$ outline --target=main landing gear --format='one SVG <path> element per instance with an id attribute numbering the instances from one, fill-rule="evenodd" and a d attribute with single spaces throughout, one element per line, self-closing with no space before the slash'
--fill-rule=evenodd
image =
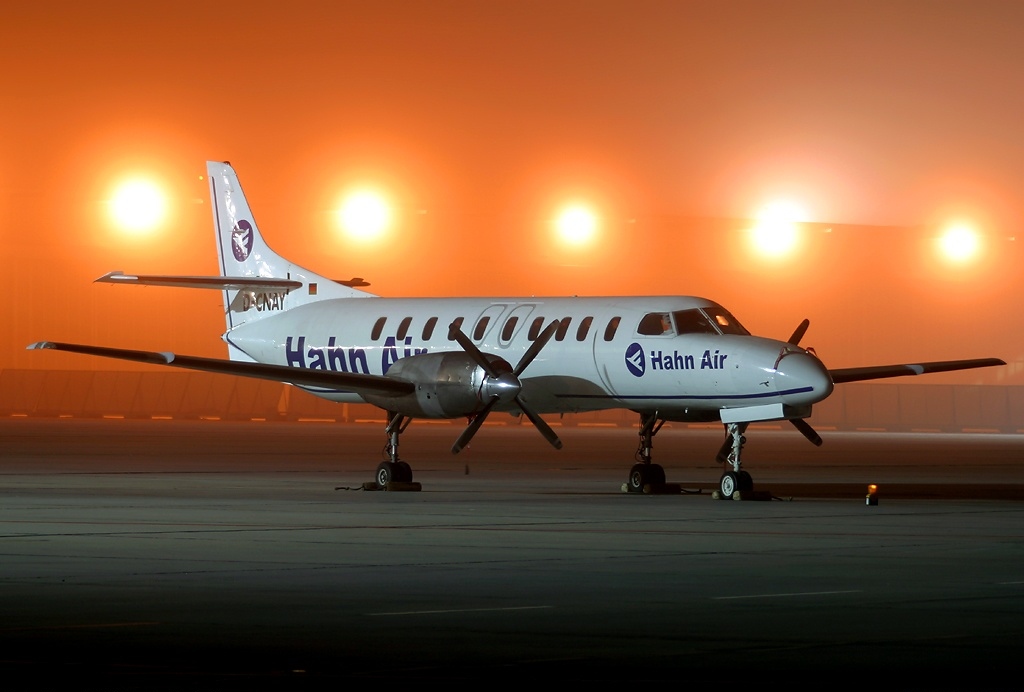
<path id="1" fill-rule="evenodd" d="M 639 442 L 636 454 L 636 464 L 631 468 L 626 487 L 628 492 L 643 493 L 645 485 L 660 486 L 665 485 L 666 479 L 663 467 L 652 462 L 653 437 L 659 432 L 665 422 L 656 412 L 649 414 L 640 414 Z M 716 459 L 728 466 L 719 481 L 718 496 L 722 499 L 733 499 L 736 493 L 753 490 L 753 481 L 749 473 L 741 469 L 741 453 L 746 441 L 745 434 L 748 423 L 731 423 L 726 425 L 726 437 Z"/>
<path id="2" fill-rule="evenodd" d="M 718 461 L 732 467 L 730 471 L 728 467 L 720 479 L 718 492 L 721 499 L 732 499 L 736 492 L 749 491 L 753 489 L 753 482 L 749 473 L 741 469 L 741 451 L 746 442 L 744 434 L 747 427 L 747 423 L 728 423 L 726 427 L 726 438 L 717 456 Z"/>
<path id="3" fill-rule="evenodd" d="M 665 421 L 658 419 L 657 413 L 640 415 L 639 443 L 635 456 L 637 463 L 631 468 L 627 483 L 627 492 L 642 493 L 645 485 L 663 486 L 667 480 L 662 465 L 652 463 L 652 457 L 651 452 L 653 445 L 652 439 L 662 427 Z"/>
<path id="4" fill-rule="evenodd" d="M 399 459 L 398 448 L 400 434 L 405 431 L 412 419 L 400 413 L 394 412 L 388 412 L 389 418 L 385 431 L 388 436 L 388 441 L 384 448 L 384 453 L 389 459 L 382 462 L 377 467 L 374 480 L 380 488 L 386 487 L 389 482 L 411 483 L 414 478 L 409 464 Z"/>

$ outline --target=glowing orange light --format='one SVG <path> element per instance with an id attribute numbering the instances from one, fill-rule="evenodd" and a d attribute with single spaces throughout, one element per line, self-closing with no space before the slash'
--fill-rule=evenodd
<path id="1" fill-rule="evenodd" d="M 598 227 L 598 218 L 590 209 L 582 205 L 573 205 L 566 208 L 561 212 L 556 220 L 555 225 L 559 236 L 564 243 L 575 246 L 581 246 L 591 243 L 595 238 Z"/>
<path id="2" fill-rule="evenodd" d="M 344 201 L 338 213 L 338 217 L 341 227 L 351 239 L 361 241 L 372 241 L 380 238 L 390 225 L 391 221 L 391 210 L 385 198 L 380 194 L 371 190 L 359 190 L 349 195 Z"/>
<path id="3" fill-rule="evenodd" d="M 939 246 L 944 256 L 953 263 L 962 264 L 974 259 L 980 253 L 980 241 L 977 233 L 969 227 L 964 225 L 958 225 L 949 228 L 939 239 Z"/>
<path id="4" fill-rule="evenodd" d="M 165 196 L 159 187 L 151 181 L 140 179 L 123 182 L 115 191 L 111 204 L 111 212 L 113 219 L 119 228 L 132 232 L 150 232 L 166 218 L 167 202 Z"/>
<path id="5" fill-rule="evenodd" d="M 803 218 L 803 212 L 797 206 L 789 202 L 775 202 L 763 209 L 757 216 L 757 225 L 751 230 L 751 239 L 754 247 L 760 254 L 768 257 L 777 258 L 790 254 L 797 246 L 799 236 L 796 224 Z"/>

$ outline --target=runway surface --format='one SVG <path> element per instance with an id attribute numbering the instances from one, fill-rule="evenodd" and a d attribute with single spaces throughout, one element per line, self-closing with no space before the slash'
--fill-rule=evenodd
<path id="1" fill-rule="evenodd" d="M 745 462 L 757 485 L 792 501 L 724 502 L 709 498 L 721 469 L 712 461 L 721 432 L 668 428 L 655 438 L 655 456 L 673 480 L 703 494 L 646 496 L 621 493 L 636 441 L 635 429 L 558 428 L 566 447 L 557 453 L 530 427 L 486 426 L 462 456 L 447 453 L 459 426 L 415 425 L 402 437 L 402 451 L 424 488 L 419 494 L 350 491 L 372 476 L 384 439 L 377 425 L 47 420 L 0 420 L 0 614 L 0 669 L 38 686 L 72 674 L 80 687 L 325 687 L 347 679 L 538 679 L 780 682 L 801 687 L 834 684 L 845 676 L 867 683 L 901 680 L 912 686 L 1011 687 L 1024 637 L 1024 503 L 1024 440 L 1017 436 L 963 435 L 936 436 L 824 433 L 825 446 L 816 450 L 793 430 L 750 430 Z M 880 484 L 880 506 L 865 507 L 863 490 L 869 481 Z"/>

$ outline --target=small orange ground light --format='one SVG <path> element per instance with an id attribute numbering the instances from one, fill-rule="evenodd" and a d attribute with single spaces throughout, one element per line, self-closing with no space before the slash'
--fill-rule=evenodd
<path id="1" fill-rule="evenodd" d="M 878 506 L 878 495 L 877 497 L 878 486 L 874 484 L 870 484 L 867 486 L 866 505 L 869 506 Z"/>

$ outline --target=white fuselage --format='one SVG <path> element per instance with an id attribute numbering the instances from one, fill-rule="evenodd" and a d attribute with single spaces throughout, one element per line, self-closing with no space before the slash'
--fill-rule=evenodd
<path id="1" fill-rule="evenodd" d="M 462 350 L 448 335 L 449 324 L 461 319 L 461 328 L 484 354 L 499 356 L 514 366 L 530 346 L 540 326 L 568 319 L 522 375 L 523 394 L 539 412 L 568 412 L 620 408 L 658 413 L 661 418 L 680 420 L 719 420 L 719 410 L 776 406 L 779 413 L 751 419 L 783 418 L 806 413 L 808 406 L 827 397 L 833 387 L 826 369 L 812 354 L 784 342 L 737 333 L 692 333 L 671 329 L 662 334 L 640 333 L 640 322 L 654 313 L 720 309 L 715 302 L 695 297 L 667 296 L 659 297 L 551 298 L 363 298 L 326 300 L 296 307 L 228 331 L 223 338 L 258 362 L 315 369 L 385 375 L 398 360 L 422 354 Z M 306 388 L 333 401 L 361 402 L 365 399 L 349 391 Z"/>

